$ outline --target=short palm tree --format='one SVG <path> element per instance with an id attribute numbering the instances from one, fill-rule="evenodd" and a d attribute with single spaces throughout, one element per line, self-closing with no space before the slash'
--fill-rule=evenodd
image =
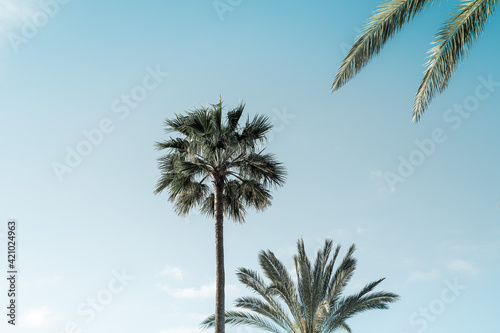
<path id="1" fill-rule="evenodd" d="M 199 208 L 202 213 L 215 219 L 216 267 L 216 307 L 215 332 L 220 333 L 224 332 L 224 289 L 225 283 L 223 233 L 223 216 L 241 224 L 245 221 L 246 208 L 251 207 L 261 212 L 271 205 L 270 187 L 280 186 L 284 184 L 286 172 L 282 164 L 275 159 L 274 155 L 265 153 L 259 148 L 272 128 L 272 122 L 265 116 L 255 116 L 251 121 L 248 117 L 243 126 L 239 124 L 244 108 L 243 103 L 228 112 L 224 121 L 222 99 L 218 103 L 190 111 L 183 115 L 177 114 L 175 119 L 165 119 L 166 133 L 177 133 L 177 137 L 156 143 L 157 150 L 167 150 L 167 154 L 159 159 L 159 168 L 162 174 L 157 183 L 155 195 L 166 189 L 170 192 L 169 200 L 174 203 L 174 210 L 180 215 L 186 216 L 193 208 Z"/>
<path id="2" fill-rule="evenodd" d="M 460 61 L 464 58 L 474 42 L 482 32 L 487 21 L 493 15 L 497 0 L 461 0 L 458 6 L 444 23 L 438 32 L 432 44 L 436 44 L 429 50 L 430 56 L 425 65 L 426 69 L 415 98 L 413 110 L 413 121 L 417 123 L 435 95 L 445 90 L 453 73 Z M 418 14 L 429 6 L 435 0 L 386 0 L 375 14 L 368 19 L 362 32 L 343 61 L 340 67 L 332 86 L 332 91 L 339 89 L 358 73 L 382 48 L 389 39 Z"/>
<path id="3" fill-rule="evenodd" d="M 289 332 L 294 333 L 321 333 L 332 332 L 341 329 L 351 332 L 346 320 L 361 312 L 372 309 L 388 309 L 388 304 L 397 300 L 399 296 L 388 292 L 373 292 L 373 290 L 383 279 L 368 284 L 359 293 L 346 297 L 342 297 L 342 292 L 355 271 L 356 265 L 356 259 L 352 256 L 355 249 L 354 244 L 350 247 L 347 254 L 334 271 L 334 266 L 341 247 L 337 246 L 330 260 L 330 255 L 333 249 L 332 240 L 326 240 L 323 249 L 318 252 L 313 266 L 307 257 L 303 241 L 298 240 L 298 253 L 293 259 L 297 277 L 296 284 L 282 262 L 269 250 L 259 252 L 259 262 L 262 269 L 269 282 L 265 281 L 257 272 L 243 268 L 238 269 L 237 274 L 239 281 L 249 288 L 260 297 L 241 297 L 236 300 L 236 310 L 226 312 L 226 324 L 249 326 L 266 331 L 277 333 Z M 215 318 L 212 314 L 202 324 L 205 329 L 213 326 Z"/>

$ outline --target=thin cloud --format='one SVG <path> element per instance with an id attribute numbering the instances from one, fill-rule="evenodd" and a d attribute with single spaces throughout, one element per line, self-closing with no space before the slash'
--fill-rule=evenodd
<path id="1" fill-rule="evenodd" d="M 407 282 L 429 282 L 437 280 L 441 275 L 439 271 L 435 270 L 427 272 L 415 271 L 411 273 L 407 280 Z"/>
<path id="2" fill-rule="evenodd" d="M 193 288 L 195 287 L 187 288 L 173 288 L 168 285 L 158 283 L 156 286 L 166 292 L 170 295 L 175 298 L 184 299 L 200 299 L 207 298 L 215 296 L 216 288 L 215 284 L 208 284 L 204 285 L 199 288 Z M 236 291 L 239 289 L 234 285 L 226 285 L 226 292 L 231 291 Z"/>
<path id="3" fill-rule="evenodd" d="M 453 271 L 469 273 L 474 275 L 477 274 L 477 269 L 475 266 L 468 262 L 464 260 L 460 259 L 453 259 L 447 266 L 448 269 Z"/>
<path id="4" fill-rule="evenodd" d="M 365 234 L 368 230 L 368 229 L 361 227 L 357 227 L 356 229 L 356 233 L 362 235 L 360 234 Z"/>
<path id="5" fill-rule="evenodd" d="M 63 278 L 61 276 L 57 275 L 51 275 L 53 276 L 48 276 L 41 278 L 39 278 L 33 281 L 33 284 L 37 286 L 42 286 L 44 287 L 57 285 Z"/>
<path id="6" fill-rule="evenodd" d="M 383 172 L 376 170 L 378 171 L 374 171 L 370 172 L 369 179 L 375 188 L 375 191 L 374 196 L 378 199 L 384 199 L 388 197 L 394 193 L 396 189 L 394 188 L 396 187 L 391 187 L 387 184 L 385 176 Z"/>
<path id="7" fill-rule="evenodd" d="M 168 266 L 165 269 L 157 275 L 158 276 L 166 276 L 172 278 L 176 280 L 182 281 L 183 279 L 183 273 L 182 269 L 178 267 Z"/>
<path id="8" fill-rule="evenodd" d="M 48 318 L 52 311 L 48 306 L 44 306 L 40 308 L 35 308 L 28 310 L 26 314 L 20 316 L 20 324 L 27 326 L 35 327 L 39 327 L 44 326 L 48 324 Z"/>
<path id="9" fill-rule="evenodd" d="M 168 318 L 183 319 L 191 321 L 200 322 L 207 318 L 208 314 L 196 313 L 189 313 L 177 311 L 175 312 L 170 312 L 166 314 L 167 319 Z"/>
<path id="10" fill-rule="evenodd" d="M 402 262 L 404 265 L 411 266 L 415 264 L 415 260 L 414 258 L 406 257 L 402 259 Z"/>
<path id="11" fill-rule="evenodd" d="M 34 2 L 31 0 L 0 0 L 0 33 L 4 34 L 6 32 L 10 30 L 19 28 L 22 24 L 24 19 L 31 18 L 34 14 Z"/>
<path id="12" fill-rule="evenodd" d="M 198 333 L 202 332 L 201 328 L 195 327 L 176 327 L 178 328 L 174 328 L 165 330 L 162 330 L 158 333 Z"/>

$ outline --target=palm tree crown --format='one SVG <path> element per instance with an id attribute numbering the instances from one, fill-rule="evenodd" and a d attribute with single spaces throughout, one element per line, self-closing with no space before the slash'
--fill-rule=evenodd
<path id="1" fill-rule="evenodd" d="M 165 119 L 166 134 L 175 132 L 180 136 L 156 143 L 157 150 L 167 149 L 168 153 L 159 159 L 159 168 L 162 174 L 157 183 L 155 194 L 161 193 L 165 189 L 169 189 L 169 200 L 173 202 L 175 211 L 180 215 L 185 216 L 195 207 L 199 207 L 204 214 L 214 217 L 215 195 L 212 186 L 207 185 L 208 182 L 223 184 L 223 203 L 224 215 L 237 222 L 244 222 L 246 207 L 252 207 L 259 211 L 265 210 L 271 203 L 272 197 L 268 187 L 283 185 L 286 175 L 285 167 L 276 160 L 273 154 L 267 154 L 258 148 L 266 140 L 266 135 L 272 128 L 271 121 L 265 116 L 256 116 L 251 120 L 247 119 L 244 126 L 238 125 L 245 106 L 241 104 L 227 113 L 226 122 L 222 116 L 222 99 L 218 104 L 214 104 L 209 107 L 196 109 L 184 115 L 178 115 L 173 119 Z"/>
<path id="2" fill-rule="evenodd" d="M 301 333 L 322 333 L 331 332 L 341 329 L 351 332 L 346 320 L 358 313 L 372 309 L 388 309 L 388 304 L 397 300 L 399 296 L 388 292 L 373 292 L 373 290 L 383 279 L 368 284 L 359 293 L 346 297 L 342 295 L 343 290 L 355 271 L 356 265 L 356 259 L 352 256 L 355 249 L 354 244 L 349 248 L 348 252 L 336 269 L 333 269 L 340 250 L 340 246 L 336 247 L 330 260 L 333 247 L 331 240 L 326 240 L 323 249 L 318 252 L 313 266 L 307 257 L 303 241 L 299 240 L 297 246 L 298 252 L 293 259 L 296 272 L 296 284 L 283 264 L 271 251 L 260 251 L 259 256 L 259 263 L 265 275 L 270 282 L 266 282 L 257 272 L 243 268 L 238 269 L 237 274 L 240 282 L 244 284 L 260 297 L 240 297 L 236 301 L 237 310 L 226 312 L 226 323 L 234 325 L 245 325 L 271 332 L 280 333 L 284 332 Z M 204 328 L 212 327 L 214 322 L 213 314 L 202 323 Z"/>
<path id="3" fill-rule="evenodd" d="M 457 66 L 466 55 L 473 43 L 482 32 L 487 21 L 493 15 L 497 0 L 462 0 L 458 6 L 444 23 L 436 35 L 432 44 L 436 44 L 429 51 L 429 55 L 424 75 L 416 94 L 413 110 L 413 121 L 418 122 L 420 118 L 436 94 L 441 93 L 445 90 L 453 73 Z M 435 1 L 431 0 L 387 0 L 380 7 L 373 16 L 368 19 L 363 30 L 343 61 L 332 85 L 332 91 L 339 89 L 358 73 L 382 48 L 388 40 L 419 13 Z"/>

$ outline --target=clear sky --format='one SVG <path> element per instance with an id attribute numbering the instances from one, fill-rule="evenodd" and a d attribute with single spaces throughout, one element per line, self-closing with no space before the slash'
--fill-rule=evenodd
<path id="1" fill-rule="evenodd" d="M 366 283 L 386 276 L 379 288 L 400 294 L 402 299 L 388 310 L 364 313 L 349 321 L 354 333 L 491 332 L 497 325 L 500 270 L 500 190 L 498 142 L 500 118 L 499 17 L 493 19 L 444 94 L 436 98 L 418 125 L 411 124 L 411 108 L 432 37 L 456 1 L 436 3 L 391 41 L 379 56 L 350 83 L 332 96 L 330 87 L 339 64 L 366 18 L 376 7 L 380 0 L 352 1 L 184 1 L 0 0 L 0 136 L 0 224 L 2 271 L 6 271 L 6 244 L 7 220 L 18 220 L 18 327 L 6 324 L 7 281 L 0 282 L 1 331 L 22 333 L 103 332 L 198 333 L 198 324 L 214 311 L 215 253 L 213 222 L 195 213 L 184 219 L 175 215 L 166 195 L 152 195 L 158 173 L 154 141 L 164 139 L 163 120 L 187 109 L 216 102 L 221 94 L 229 107 L 246 101 L 246 114 L 267 114 L 275 123 L 268 147 L 289 169 L 287 185 L 274 192 L 273 206 L 264 213 L 250 213 L 244 225 L 225 224 L 227 308 L 231 308 L 236 297 L 250 293 L 235 278 L 236 267 L 258 269 L 257 251 L 270 248 L 291 270 L 296 241 L 302 236 L 312 257 L 326 237 L 343 246 L 357 245 L 358 270 L 346 292 L 356 291 Z M 227 327 L 229 333 L 257 332 Z M 227 11 L 216 10 L 225 3 Z"/>

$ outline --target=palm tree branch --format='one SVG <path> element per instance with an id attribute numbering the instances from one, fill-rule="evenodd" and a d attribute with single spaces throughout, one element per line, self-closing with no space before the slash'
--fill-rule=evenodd
<path id="1" fill-rule="evenodd" d="M 435 0 L 388 0 L 382 4 L 372 17 L 368 19 L 362 32 L 342 62 L 332 85 L 332 92 L 339 89 L 357 74 L 374 56 L 378 54 L 387 41 L 405 25 L 415 17 L 420 12 Z"/>
<path id="2" fill-rule="evenodd" d="M 259 251 L 259 263 L 265 274 L 271 281 L 272 285 L 268 287 L 267 291 L 272 295 L 277 295 L 286 303 L 295 321 L 299 321 L 302 317 L 301 309 L 294 284 L 292 279 L 283 263 L 277 259 L 273 252 L 269 251 Z"/>
<path id="3" fill-rule="evenodd" d="M 327 300 L 332 307 L 336 302 L 354 273 L 356 266 L 357 261 L 352 256 L 355 250 L 355 245 L 353 244 L 349 249 L 341 264 L 337 268 L 332 278 L 331 279 L 328 287 Z"/>
<path id="4" fill-rule="evenodd" d="M 415 98 L 413 112 L 413 121 L 418 122 L 421 116 L 425 111 L 429 104 L 436 94 L 445 90 L 454 71 L 459 63 L 466 55 L 475 41 L 484 29 L 486 23 L 493 13 L 496 6 L 496 0 L 474 0 L 472 1 L 463 1 L 445 22 L 435 38 L 433 44 L 438 44 L 429 50 L 430 55 L 427 63 L 424 77 L 421 82 Z"/>
<path id="5" fill-rule="evenodd" d="M 244 103 L 239 103 L 241 104 L 227 113 L 227 120 L 228 132 L 233 132 L 237 130 L 239 121 L 242 115 L 245 105 Z"/>
<path id="6" fill-rule="evenodd" d="M 277 325 L 285 330 L 290 330 L 293 326 L 285 312 L 278 302 L 265 302 L 257 298 L 253 297 L 241 297 L 235 300 L 235 304 L 237 307 L 252 311 L 263 316 L 276 323 Z"/>
<path id="7" fill-rule="evenodd" d="M 262 279 L 257 272 L 244 268 L 239 268 L 237 271 L 238 280 L 259 295 L 274 308 L 276 309 L 283 321 L 287 323 L 291 328 L 293 325 L 292 323 L 286 314 L 285 310 L 280 306 L 279 302 L 275 300 L 269 291 L 268 287 Z"/>
<path id="8" fill-rule="evenodd" d="M 232 161 L 232 164 L 228 165 L 229 171 L 234 168 L 238 170 L 241 177 L 254 179 L 262 182 L 264 186 L 279 186 L 283 185 L 286 179 L 286 171 L 282 164 L 276 160 L 273 154 L 265 154 L 261 152 L 259 153 L 250 153 L 244 158 Z"/>
<path id="9" fill-rule="evenodd" d="M 303 316 L 306 321 L 306 325 L 311 324 L 315 310 L 313 302 L 312 304 L 313 298 L 312 281 L 311 268 L 311 264 L 308 258 L 306 253 L 304 243 L 302 238 L 297 243 L 297 250 L 298 254 L 294 256 L 293 260 L 295 268 L 297 275 L 298 292 L 302 304 Z"/>
<path id="10" fill-rule="evenodd" d="M 237 326 L 247 325 L 270 332 L 275 333 L 284 333 L 276 325 L 261 316 L 246 312 L 240 311 L 227 311 L 225 314 L 225 324 L 231 324 Z M 215 316 L 211 315 L 201 323 L 202 329 L 207 329 L 215 326 Z"/>

